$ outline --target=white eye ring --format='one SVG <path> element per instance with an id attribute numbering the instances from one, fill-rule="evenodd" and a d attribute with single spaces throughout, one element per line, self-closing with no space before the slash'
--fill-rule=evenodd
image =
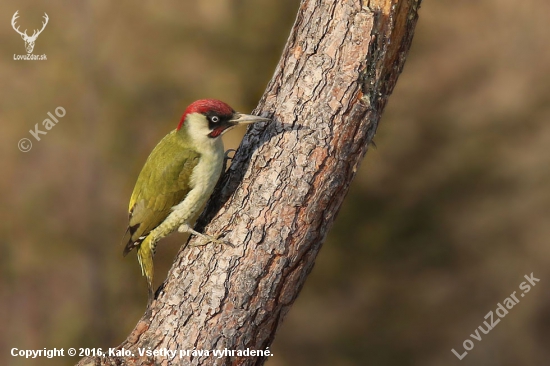
<path id="1" fill-rule="evenodd" d="M 215 123 L 219 122 L 219 117 L 217 116 L 213 116 L 212 118 L 211 116 L 211 121 Z"/>

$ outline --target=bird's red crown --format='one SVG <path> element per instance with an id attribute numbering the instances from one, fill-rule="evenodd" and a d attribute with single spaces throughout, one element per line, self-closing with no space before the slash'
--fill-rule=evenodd
<path id="1" fill-rule="evenodd" d="M 219 100 L 213 99 L 202 99 L 194 102 L 189 105 L 184 112 L 177 128 L 178 131 L 183 125 L 188 114 L 199 113 L 204 114 L 208 112 L 212 111 L 220 115 L 230 115 L 236 112 L 229 106 L 229 105 Z"/>

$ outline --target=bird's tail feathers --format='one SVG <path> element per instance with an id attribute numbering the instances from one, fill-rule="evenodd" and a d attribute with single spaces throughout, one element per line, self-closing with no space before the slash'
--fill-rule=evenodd
<path id="1" fill-rule="evenodd" d="M 147 281 L 149 294 L 149 304 L 153 301 L 153 275 L 154 273 L 153 258 L 155 250 L 155 245 L 152 240 L 151 235 L 148 235 L 138 247 L 137 250 L 137 257 L 142 271 L 142 275 L 145 276 Z"/>

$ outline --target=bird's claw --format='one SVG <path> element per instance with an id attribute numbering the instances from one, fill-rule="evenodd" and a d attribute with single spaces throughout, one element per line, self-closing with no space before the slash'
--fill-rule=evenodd
<path id="1" fill-rule="evenodd" d="M 228 161 L 233 159 L 234 158 L 234 154 L 233 157 L 231 157 L 229 155 L 230 153 L 234 153 L 237 151 L 234 149 L 228 149 L 224 154 L 224 168 L 227 169 L 227 163 Z"/>
<path id="2" fill-rule="evenodd" d="M 215 237 L 210 236 L 206 237 L 202 237 L 200 241 L 196 243 L 189 244 L 189 246 L 194 247 L 203 246 L 208 244 L 211 243 L 219 245 L 227 245 L 234 248 L 235 246 L 231 243 L 224 240 L 219 239 L 223 235 L 221 234 Z"/>
<path id="3" fill-rule="evenodd" d="M 237 151 L 234 149 L 227 149 L 229 150 L 225 151 L 224 155 L 224 159 L 229 159 L 229 160 L 233 159 L 234 156 L 232 157 L 229 156 L 230 153 L 234 153 Z"/>

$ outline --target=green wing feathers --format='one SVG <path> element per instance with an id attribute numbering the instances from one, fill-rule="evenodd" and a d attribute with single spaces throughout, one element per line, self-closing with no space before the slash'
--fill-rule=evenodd
<path id="1" fill-rule="evenodd" d="M 174 130 L 157 145 L 148 158 L 139 176 L 130 199 L 129 212 L 129 225 L 123 240 L 126 244 L 124 255 L 140 244 L 150 232 L 166 219 L 173 207 L 182 201 L 191 189 L 190 184 L 190 176 L 199 159 L 200 155 L 195 151 L 183 147 L 181 141 Z"/>

